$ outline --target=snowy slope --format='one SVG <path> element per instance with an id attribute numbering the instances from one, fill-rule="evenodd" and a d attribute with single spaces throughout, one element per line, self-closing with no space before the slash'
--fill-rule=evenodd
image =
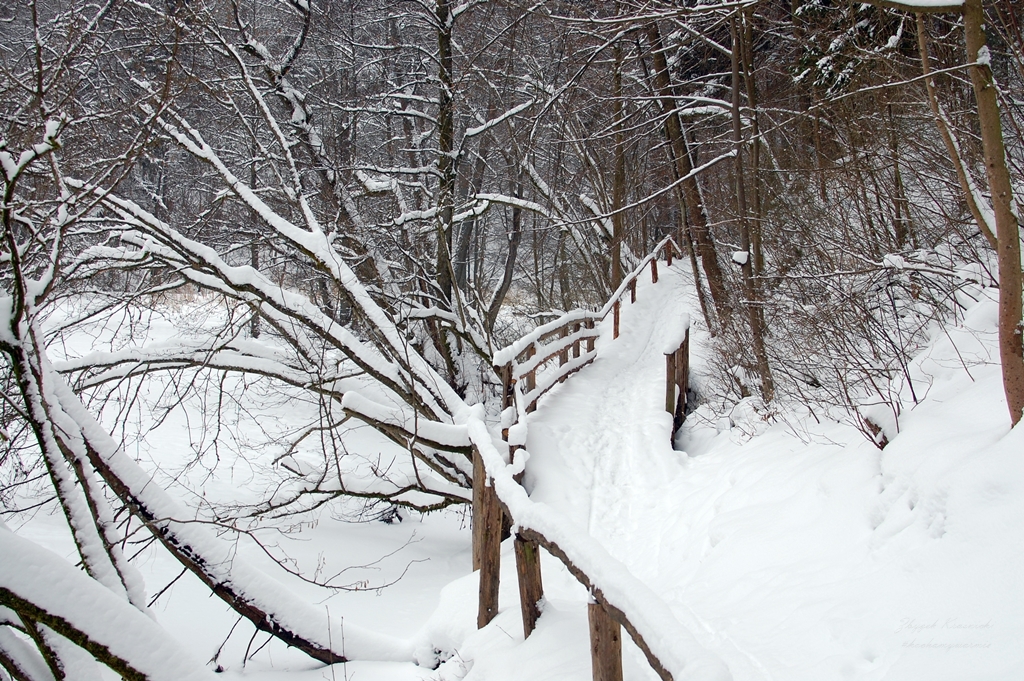
<path id="1" fill-rule="evenodd" d="M 1024 554 L 1024 429 L 1009 433 L 993 348 L 994 304 L 987 300 L 972 310 L 962 328 L 944 333 L 914 364 L 912 379 L 928 394 L 920 405 L 903 413 L 901 433 L 882 453 L 848 425 L 800 423 L 775 425 L 756 438 L 692 425 L 681 439 L 693 444 L 692 456 L 669 448 L 669 417 L 663 410 L 664 345 L 686 294 L 678 285 L 642 286 L 636 305 L 625 308 L 620 339 L 603 338 L 599 359 L 544 401 L 529 423 L 527 481 L 533 498 L 563 512 L 670 602 L 677 618 L 710 650 L 726 660 L 735 679 L 1024 679 L 1024 653 L 1018 643 L 1024 628 L 1024 580 L 1018 571 Z"/>
<path id="2" fill-rule="evenodd" d="M 668 440 L 670 417 L 664 410 L 664 348 L 693 302 L 687 279 L 673 267 L 657 286 L 641 279 L 636 304 L 623 306 L 621 338 L 612 341 L 610 323 L 602 325 L 598 360 L 553 390 L 529 419 L 527 483 L 533 501 L 545 504 L 629 567 L 632 574 L 665 599 L 677 620 L 740 681 L 921 680 L 1011 681 L 1024 678 L 1024 581 L 1019 572 L 1024 559 L 1024 430 L 1009 431 L 996 361 L 994 302 L 986 300 L 971 309 L 961 326 L 936 331 L 935 342 L 911 366 L 920 405 L 905 400 L 899 433 L 882 452 L 849 426 L 794 417 L 769 427 L 718 432 L 702 414 L 691 416 L 674 451 Z M 409 571 L 388 589 L 333 594 L 301 582 L 273 566 L 252 542 L 240 541 L 240 553 L 311 602 L 352 623 L 410 640 L 424 662 L 437 653 L 443 662 L 437 670 L 406 663 L 353 663 L 326 668 L 272 641 L 243 666 L 242 657 L 266 641 L 243 622 L 229 635 L 236 618 L 188 575 L 173 585 L 154 605 L 155 616 L 196 659 L 206 661 L 229 639 L 218 660 L 230 678 L 276 681 L 324 679 L 468 681 L 586 681 L 590 675 L 584 590 L 553 557 L 542 556 L 546 600 L 537 631 L 523 641 L 511 545 L 503 546 L 501 612 L 488 628 L 475 629 L 477 580 L 469 570 L 469 529 L 454 512 L 390 525 L 341 523 L 326 512 L 290 524 L 282 535 L 271 524 L 257 533 L 278 555 L 287 554 L 306 574 L 331 574 L 352 565 L 344 581 L 383 584 Z M 136 452 L 161 479 L 186 478 L 190 484 L 170 490 L 202 489 L 207 499 L 184 499 L 190 504 L 250 502 L 267 483 L 261 465 L 234 458 L 226 448 L 218 467 L 188 467 L 189 414 L 170 417 Z M 8 524 L 20 534 L 75 560 L 60 518 L 47 510 Z M 137 562 L 152 595 L 175 578 L 180 568 L 155 548 L 147 548 Z M 627 681 L 656 679 L 640 652 L 626 639 L 623 662 Z M 293 418 L 296 404 L 267 407 L 284 421 Z M 692 351 L 698 368 L 708 339 L 698 334 Z"/>

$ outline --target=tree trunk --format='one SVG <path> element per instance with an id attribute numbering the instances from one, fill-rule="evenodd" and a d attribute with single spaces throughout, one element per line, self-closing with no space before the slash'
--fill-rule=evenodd
<path id="1" fill-rule="evenodd" d="M 614 48 L 613 92 L 614 144 L 614 169 L 612 207 L 613 212 L 612 217 L 613 232 L 611 246 L 611 289 L 616 290 L 622 282 L 623 278 L 621 259 L 621 246 L 624 235 L 624 216 L 622 209 L 625 204 L 625 186 L 626 180 L 623 123 L 623 112 L 624 108 L 622 88 L 622 49 L 617 43 Z"/>
<path id="2" fill-rule="evenodd" d="M 994 250 L 998 250 L 997 240 L 977 202 L 972 179 L 964 164 L 946 118 L 938 102 L 935 84 L 930 76 L 931 72 L 927 33 L 923 15 L 919 13 L 916 18 L 918 46 L 929 104 L 941 137 L 954 166 L 967 205 L 979 229 Z"/>
<path id="3" fill-rule="evenodd" d="M 890 151 L 893 168 L 894 191 L 892 200 L 893 204 L 894 216 L 893 226 L 897 247 L 901 249 L 909 245 L 916 248 L 909 212 L 909 202 L 907 198 L 900 165 L 898 132 L 891 102 L 887 106 L 890 134 Z"/>
<path id="4" fill-rule="evenodd" d="M 654 69 L 655 88 L 661 101 L 662 110 L 666 117 L 665 131 L 669 141 L 679 177 L 684 179 L 681 184 L 687 213 L 687 221 L 700 257 L 719 322 L 723 327 L 728 325 L 732 310 L 729 301 L 724 276 L 718 261 L 716 248 L 709 231 L 707 217 L 696 178 L 692 174 L 693 169 L 687 144 L 676 108 L 676 102 L 658 24 L 652 21 L 648 24 L 647 29 Z"/>
<path id="5" fill-rule="evenodd" d="M 997 91 L 989 62 L 989 51 L 985 41 L 982 0 L 966 0 L 964 7 L 964 26 L 968 61 L 972 63 L 969 70 L 977 102 L 985 165 L 995 220 L 999 277 L 999 343 L 1003 377 L 1003 385 L 1012 424 L 1016 426 L 1024 413 L 1024 340 L 1022 336 L 1022 287 L 1019 226 L 1014 211 L 1014 197 L 1005 155 Z"/>
<path id="6" fill-rule="evenodd" d="M 462 224 L 459 234 L 454 262 L 456 284 L 461 290 L 467 286 L 471 242 L 478 223 L 478 218 L 474 217 Z M 481 141 L 477 153 L 477 157 L 467 193 L 467 199 L 473 197 L 481 191 L 486 167 L 486 161 L 490 148 L 490 137 L 485 135 Z M 487 115 L 488 121 L 496 116 L 496 107 L 492 100 L 488 107 Z"/>
<path id="7" fill-rule="evenodd" d="M 759 125 L 758 100 L 755 74 L 753 64 L 753 10 L 747 10 L 743 15 L 744 27 L 741 43 L 741 54 L 751 126 L 751 138 L 750 166 L 753 220 L 750 229 L 752 271 L 755 278 L 762 276 L 764 272 L 764 259 L 762 245 L 762 228 L 764 220 L 764 213 L 761 186 L 761 135 Z"/>
<path id="8" fill-rule="evenodd" d="M 456 175 L 454 152 L 453 71 L 451 10 L 449 0 L 437 0 L 436 13 L 438 44 L 438 77 L 439 81 L 437 122 L 438 140 L 437 168 L 440 179 L 437 201 L 437 260 L 436 267 L 439 286 L 445 303 L 451 303 L 454 274 L 452 264 L 453 239 L 452 228 Z"/>
<path id="9" fill-rule="evenodd" d="M 739 40 L 738 20 L 735 14 L 730 21 L 730 29 L 732 40 L 732 129 L 735 152 L 736 198 L 740 225 L 741 241 L 741 249 L 745 254 L 741 267 L 742 276 L 746 300 L 745 302 L 752 340 L 752 347 L 757 370 L 761 380 L 761 394 L 766 404 L 774 398 L 774 384 L 764 344 L 764 327 L 757 289 L 753 276 L 753 258 L 751 252 L 751 244 L 750 225 L 747 213 L 743 157 L 743 146 L 740 105 L 740 60 L 741 48 Z"/>
<path id="10" fill-rule="evenodd" d="M 522 235 L 522 209 L 517 205 L 512 207 L 512 228 L 508 238 L 508 250 L 502 280 L 492 296 L 485 318 L 486 329 L 489 334 L 493 329 L 503 301 L 512 283 L 517 255 Z M 517 177 L 515 193 L 516 198 L 520 198 L 522 193 L 522 179 Z"/>

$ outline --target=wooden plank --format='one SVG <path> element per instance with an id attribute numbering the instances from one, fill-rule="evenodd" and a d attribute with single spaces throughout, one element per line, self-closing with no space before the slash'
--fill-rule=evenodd
<path id="1" fill-rule="evenodd" d="M 568 345 L 564 345 L 558 354 L 559 362 L 559 366 L 564 366 L 569 360 L 569 356 Z M 562 326 L 560 333 L 560 338 L 564 340 L 569 334 L 569 330 L 568 326 Z M 560 380 L 564 381 L 564 377 Z"/>
<path id="2" fill-rule="evenodd" d="M 657 283 L 659 279 L 658 270 L 658 263 L 657 259 L 650 260 L 651 268 L 652 283 Z"/>
<path id="3" fill-rule="evenodd" d="M 613 339 L 617 339 L 619 337 L 620 325 L 620 301 L 616 300 L 613 306 Z"/>
<path id="4" fill-rule="evenodd" d="M 500 368 L 499 372 L 502 382 L 502 410 L 506 409 L 514 405 L 515 398 L 514 387 L 515 381 L 511 364 L 505 364 Z"/>
<path id="5" fill-rule="evenodd" d="M 677 378 L 676 353 L 670 353 L 665 355 L 666 363 L 666 392 L 665 405 L 666 411 L 671 414 L 675 414 Z"/>
<path id="6" fill-rule="evenodd" d="M 532 391 L 536 386 L 536 370 L 534 369 L 526 374 L 526 386 L 527 392 Z M 527 360 L 528 360 L 536 355 L 536 345 L 531 343 L 526 352 Z"/>
<path id="7" fill-rule="evenodd" d="M 483 481 L 484 469 L 478 453 L 474 446 L 473 451 L 473 484 L 471 514 L 472 548 L 472 571 L 480 570 L 482 560 L 484 523 L 483 518 L 483 492 L 484 486 Z"/>
<path id="8" fill-rule="evenodd" d="M 486 484 L 486 475 L 479 451 L 474 448 L 473 458 L 474 470 L 473 509 L 473 550 L 474 566 L 479 565 L 479 578 L 478 629 L 485 626 L 497 615 L 500 577 L 500 551 L 502 510 L 493 486 Z"/>
<path id="9" fill-rule="evenodd" d="M 592 352 L 595 348 L 595 338 L 588 338 L 587 341 L 587 347 L 586 345 L 587 352 Z M 585 325 L 587 329 L 591 330 L 595 328 L 595 323 L 593 319 L 586 319 Z"/>
<path id="10" fill-rule="evenodd" d="M 522 539 L 517 536 L 514 542 L 521 608 L 523 623 L 524 637 L 529 637 L 535 628 L 540 615 L 539 603 L 543 596 L 543 590 L 539 546 L 536 542 Z"/>
<path id="11" fill-rule="evenodd" d="M 631 303 L 636 303 L 636 279 L 634 278 L 629 281 L 629 287 L 631 298 Z"/>
<path id="12" fill-rule="evenodd" d="M 501 405 L 502 411 L 514 405 L 515 401 L 515 394 L 514 389 L 515 383 L 515 379 L 513 375 L 513 368 L 511 363 L 506 364 L 495 368 L 502 381 Z M 502 436 L 504 440 L 508 441 L 508 428 L 502 428 Z M 474 570 L 478 569 L 478 565 L 474 562 Z"/>
<path id="13" fill-rule="evenodd" d="M 678 422 L 676 429 L 681 426 L 685 418 L 685 411 L 687 404 L 687 394 L 689 378 L 689 357 L 690 335 L 688 329 L 680 349 L 677 361 L 677 371 L 679 375 L 678 383 L 681 391 L 680 400 L 680 407 L 678 415 Z"/>
<path id="14" fill-rule="evenodd" d="M 526 392 L 530 392 L 536 388 L 536 369 L 533 369 L 526 374 Z M 526 350 L 527 359 L 532 358 L 536 353 L 536 348 L 535 344 L 531 343 Z M 527 411 L 532 411 L 536 406 L 532 404 L 527 406 Z"/>
<path id="15" fill-rule="evenodd" d="M 593 681 L 622 681 L 621 642 L 621 629 L 619 623 L 614 620 L 603 605 L 599 603 L 590 603 L 588 607 L 588 618 L 589 622 Z"/>
<path id="16" fill-rule="evenodd" d="M 573 350 L 573 358 L 579 358 L 581 353 L 581 347 L 580 340 L 578 339 L 574 341 L 572 346 Z M 573 334 L 577 334 L 581 329 L 581 324 L 578 323 L 573 326 Z"/>

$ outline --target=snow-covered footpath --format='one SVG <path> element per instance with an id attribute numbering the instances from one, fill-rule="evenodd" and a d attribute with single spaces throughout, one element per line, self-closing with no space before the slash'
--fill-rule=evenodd
<path id="1" fill-rule="evenodd" d="M 596 361 L 547 396 L 529 422 L 527 484 L 533 500 L 547 505 L 629 568 L 632 574 L 664 599 L 675 618 L 708 653 L 724 661 L 735 681 L 926 680 L 1013 681 L 1024 677 L 1024 427 L 1009 431 L 995 347 L 995 303 L 986 298 L 969 310 L 959 326 L 935 330 L 934 342 L 913 363 L 909 374 L 920 402 L 915 406 L 905 385 L 903 411 L 883 451 L 850 426 L 791 415 L 770 426 L 752 419 L 741 404 L 729 425 L 702 412 L 692 415 L 673 449 L 668 440 L 669 416 L 663 410 L 664 344 L 679 331 L 669 310 L 685 311 L 690 301 L 685 280 L 673 267 L 657 286 L 642 281 L 635 304 L 623 310 L 621 337 L 613 341 L 605 328 Z M 290 577 L 243 540 L 240 553 L 343 622 L 410 639 L 420 662 L 441 661 L 437 669 L 400 662 L 352 663 L 325 668 L 273 640 L 243 666 L 242 658 L 266 642 L 243 623 L 228 637 L 236 618 L 187 575 L 175 584 L 152 607 L 156 617 L 198 661 L 216 658 L 228 677 L 278 681 L 308 679 L 489 681 L 591 678 L 584 591 L 556 560 L 543 556 L 545 599 L 541 620 L 530 640 L 523 640 L 511 545 L 503 549 L 501 613 L 485 630 L 475 629 L 477 583 L 470 569 L 469 526 L 454 511 L 397 523 L 347 524 L 325 512 L 285 536 L 266 529 L 261 536 L 307 571 L 330 575 L 351 565 L 349 583 L 401 581 L 387 589 L 330 594 Z M 209 499 L 183 499 L 189 504 L 249 500 L 245 487 L 255 476 L 251 463 L 223 461 L 203 485 Z M 168 437 L 147 443 L 143 465 L 177 472 L 188 443 L 184 421 L 167 420 Z M 57 513 L 7 520 L 18 533 L 74 560 Z M 153 595 L 181 570 L 151 547 L 137 561 Z M 624 643 L 624 674 L 629 680 L 656 679 L 639 650 Z M 696 335 L 693 350 L 698 373 L 707 339 Z M 204 471 L 183 471 L 195 485 Z"/>
<path id="2" fill-rule="evenodd" d="M 905 398 L 898 431 L 890 429 L 891 443 L 881 452 L 851 426 L 792 417 L 772 427 L 752 420 L 744 404 L 734 410 L 732 429 L 698 411 L 679 438 L 675 452 L 667 442 L 668 415 L 663 412 L 663 339 L 675 333 L 664 312 L 687 302 L 685 287 L 644 285 L 635 306 L 625 309 L 620 339 L 603 338 L 602 357 L 550 396 L 529 424 L 527 482 L 532 498 L 567 515 L 669 602 L 676 616 L 709 651 L 726 661 L 734 679 L 960 679 L 1024 679 L 1024 579 L 1019 571 L 1024 555 L 1024 428 L 1009 432 L 995 345 L 995 302 L 987 299 L 970 309 L 957 328 L 935 329 L 935 342 L 914 361 L 909 374 L 921 403 L 914 407 L 907 386 L 894 386 Z M 570 657 L 581 680 L 589 673 L 584 615 L 560 599 L 574 596 L 550 590 L 549 614 L 565 625 L 537 632 L 553 651 L 559 637 L 576 642 L 576 654 L 563 653 L 549 664 L 563 677 Z M 627 653 L 626 677 L 655 678 L 635 648 Z M 522 660 L 543 642 L 527 642 L 520 651 L 510 640 L 502 660 Z M 479 678 L 504 678 L 503 665 L 488 658 Z M 505 628 L 518 630 L 511 616 Z M 507 605 L 514 611 L 514 590 Z"/>

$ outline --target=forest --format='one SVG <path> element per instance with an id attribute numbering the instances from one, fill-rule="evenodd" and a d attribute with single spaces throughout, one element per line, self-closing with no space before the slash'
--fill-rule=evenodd
<path id="1" fill-rule="evenodd" d="M 1019 498 L 1020 462 L 952 476 L 962 454 L 925 454 L 983 423 L 961 451 L 1020 450 L 1024 379 L 1019 196 L 1024 196 L 1024 4 L 1019 0 L 715 0 L 572 2 L 560 0 L 3 0 L 0 4 L 0 355 L 0 681 L 201 678 L 216 670 L 244 675 L 249 660 L 270 679 L 336 678 L 345 662 L 387 662 L 396 668 L 357 667 L 360 677 L 446 681 L 504 678 L 498 654 L 472 637 L 509 612 L 524 652 L 533 626 L 556 649 L 572 623 L 625 628 L 626 679 L 969 678 L 935 660 L 899 668 L 896 651 L 867 655 L 899 670 L 785 672 L 788 662 L 734 662 L 698 606 L 665 594 L 697 572 L 647 575 L 622 546 L 573 514 L 605 503 L 595 481 L 572 493 L 558 456 L 617 449 L 594 433 L 641 427 L 610 408 L 591 424 L 569 409 L 571 384 L 596 396 L 610 384 L 626 402 L 664 401 L 665 379 L 640 369 L 650 346 L 656 371 L 676 371 L 658 455 L 687 482 L 662 490 L 675 500 L 649 513 L 705 513 L 715 483 L 790 469 L 785 447 L 844 447 L 829 460 L 882 509 L 873 531 L 892 523 L 893 493 L 930 532 L 960 509 L 993 532 L 949 551 L 992 565 L 1024 511 Z M 430 594 L 416 627 L 465 575 L 477 580 L 458 604 L 472 623 L 460 635 L 363 627 L 366 593 Z M 157 612 L 169 602 L 220 604 L 208 647 L 182 642 Z M 462 542 L 473 562 L 418 582 L 418 550 L 438 561 L 447 541 Z M 686 552 L 704 540 L 694 524 L 679 541 L 639 521 L 621 533 Z M 1024 657 L 1006 650 L 974 670 L 978 679 L 1020 679 Z M 999 637 L 1020 636 L 1020 584 L 1009 593 Z M 946 415 L 966 376 L 989 391 Z M 623 667 L 593 653 L 594 680 L 622 681 Z M 349 558 L 321 545 L 336 531 L 362 546 Z M 662 481 L 647 472 L 634 497 L 643 507 Z M 525 596 L 531 568 L 539 590 L 541 562 L 554 591 Z M 553 328 L 571 345 L 532 357 Z M 935 614 L 935 619 L 981 622 L 988 610 Z M 720 573 L 741 582 L 753 548 Z M 964 565 L 947 556 L 934 574 L 953 579 Z M 931 616 L 894 610 L 882 628 Z M 428 538 L 387 543 L 417 522 Z M 912 542 L 886 555 L 893 566 L 921 547 Z M 806 464 L 785 480 L 811 490 Z M 555 413 L 584 433 L 562 439 Z M 549 359 L 580 374 L 542 373 Z M 961 484 L 987 489 L 955 503 Z M 549 665 L 548 647 L 520 654 Z M 640 357 L 613 377 L 614 359 Z M 871 561 L 886 552 L 864 539 Z"/>

